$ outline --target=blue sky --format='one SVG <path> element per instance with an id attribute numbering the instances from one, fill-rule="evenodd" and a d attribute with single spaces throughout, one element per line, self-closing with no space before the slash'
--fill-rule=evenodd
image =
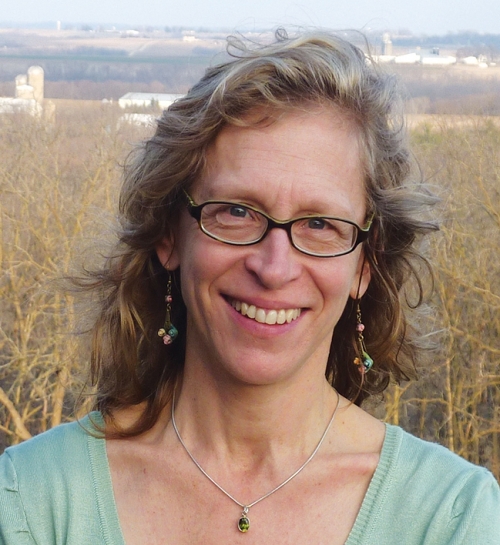
<path id="1" fill-rule="evenodd" d="M 301 2 L 284 0 L 77 0 L 2 0 L 0 11 L 0 22 L 38 23 L 59 20 L 63 23 L 103 23 L 128 24 L 131 28 L 137 25 L 150 25 L 196 27 L 222 27 L 230 30 L 259 29 L 273 28 L 278 25 L 319 26 L 340 29 L 350 28 L 361 29 L 408 29 L 415 33 L 443 33 L 465 30 L 500 34 L 500 0 L 309 0 Z"/>

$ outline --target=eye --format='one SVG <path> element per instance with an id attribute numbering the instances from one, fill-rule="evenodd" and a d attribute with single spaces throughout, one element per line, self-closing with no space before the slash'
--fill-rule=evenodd
<path id="1" fill-rule="evenodd" d="M 322 218 L 310 218 L 308 222 L 308 228 L 317 230 L 321 230 L 327 228 L 328 226 L 326 221 Z"/>
<path id="2" fill-rule="evenodd" d="M 204 209 L 204 213 L 203 220 L 206 227 L 211 226 L 209 222 L 216 221 L 220 226 L 229 227 L 236 227 L 240 228 L 261 223 L 258 213 L 241 204 L 235 203 L 209 203 Z"/>
<path id="3" fill-rule="evenodd" d="M 295 232 L 298 236 L 308 237 L 323 241 L 328 240 L 341 239 L 350 240 L 353 235 L 353 226 L 349 223 L 335 218 L 323 217 L 315 217 L 305 218 L 302 222 L 298 221 Z"/>
<path id="4" fill-rule="evenodd" d="M 248 210 L 245 207 L 237 205 L 234 205 L 229 208 L 229 214 L 232 216 L 240 218 L 244 218 L 248 214 Z"/>

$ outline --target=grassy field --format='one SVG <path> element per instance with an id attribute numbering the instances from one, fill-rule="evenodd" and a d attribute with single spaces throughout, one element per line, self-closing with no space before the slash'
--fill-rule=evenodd
<path id="1" fill-rule="evenodd" d="M 96 263 L 111 240 L 122 164 L 133 143 L 145 137 L 152 129 L 127 126 L 117 122 L 122 112 L 115 106 L 94 101 L 58 101 L 55 122 L 48 125 L 23 115 L 2 117 L 0 128 L 0 326 L 0 448 L 22 440 L 76 416 L 75 405 L 85 382 L 88 354 L 86 337 L 73 334 L 84 327 L 79 302 L 55 280 Z M 433 237 L 427 250 L 437 273 L 425 328 L 436 342 L 436 349 L 430 354 L 417 382 L 391 386 L 384 398 L 370 403 L 371 412 L 428 439 L 439 441 L 472 461 L 486 465 L 500 478 L 500 265 L 497 252 L 500 245 L 500 129 L 494 118 L 426 116 L 409 118 L 415 157 L 424 176 L 442 200 L 436 213 L 442 224 L 441 232 Z"/>
<path id="2" fill-rule="evenodd" d="M 0 412 L 0 450 L 74 417 L 89 405 L 76 403 L 85 385 L 88 356 L 87 338 L 73 333 L 84 328 L 79 300 L 60 287 L 60 278 L 97 263 L 112 237 L 122 164 L 132 145 L 153 130 L 119 123 L 123 111 L 115 104 L 102 104 L 103 97 L 116 99 L 129 91 L 184 93 L 201 75 L 208 65 L 222 58 L 223 36 L 203 34 L 198 40 L 184 40 L 181 31 L 159 34 L 152 31 L 136 38 L 78 31 L 0 31 L 0 95 L 14 95 L 14 77 L 36 63 L 45 68 L 45 96 L 55 102 L 55 116 L 51 123 L 20 115 L 0 117 Z M 442 200 L 436 212 L 443 226 L 426 249 L 437 274 L 424 330 L 437 342 L 421 370 L 419 382 L 391 386 L 382 400 L 373 400 L 368 407 L 374 414 L 425 438 L 438 441 L 472 461 L 486 465 L 500 478 L 500 263 L 497 256 L 500 239 L 500 69 L 496 67 L 484 69 L 457 65 L 447 68 L 412 66 L 387 67 L 399 76 L 408 90 L 408 124 L 415 154 L 416 174 L 427 180 Z"/>

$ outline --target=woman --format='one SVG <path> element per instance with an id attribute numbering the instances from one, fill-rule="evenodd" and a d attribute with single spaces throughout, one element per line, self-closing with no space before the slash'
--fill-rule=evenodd
<path id="1" fill-rule="evenodd" d="M 1 463 L 0 524 L 1 543 L 216 544 L 226 543 L 403 544 L 500 543 L 500 501 L 498 485 L 490 474 L 439 447 L 411 437 L 398 428 L 382 424 L 358 407 L 368 395 L 383 391 L 390 380 L 410 377 L 416 355 L 402 289 L 409 279 L 422 291 L 414 261 L 421 259 L 414 244 L 434 226 L 415 218 L 420 208 L 432 199 L 409 188 L 410 158 L 397 110 L 399 100 L 392 79 L 380 73 L 357 48 L 331 34 L 310 34 L 291 40 L 279 32 L 275 45 L 240 52 L 231 62 L 212 68 L 190 92 L 164 112 L 154 137 L 145 143 L 127 174 L 121 197 L 122 227 L 118 249 L 90 287 L 100 290 L 103 299 L 93 332 L 92 371 L 97 390 L 96 411 L 80 424 L 67 424 L 7 451 Z"/>

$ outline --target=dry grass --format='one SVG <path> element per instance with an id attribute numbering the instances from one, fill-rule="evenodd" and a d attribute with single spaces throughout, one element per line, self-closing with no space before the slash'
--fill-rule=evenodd
<path id="1" fill-rule="evenodd" d="M 26 116 L 0 117 L 0 267 L 0 446 L 14 443 L 74 417 L 73 406 L 81 387 L 80 379 L 88 357 L 71 332 L 75 329 L 75 302 L 69 293 L 55 289 L 54 280 L 92 262 L 105 245 L 116 204 L 120 175 L 118 166 L 132 142 L 144 136 L 144 129 L 117 128 L 117 108 L 93 103 L 76 105 L 60 102 L 55 125 L 44 125 Z M 417 159 L 441 199 L 442 231 L 433 238 L 429 251 L 436 268 L 436 291 L 428 319 L 439 347 L 432 353 L 418 383 L 391 387 L 375 413 L 425 438 L 437 440 L 474 462 L 485 464 L 500 478 L 500 311 L 500 262 L 497 255 L 500 242 L 500 128 L 492 119 L 443 117 L 423 120 L 413 126 L 412 137 Z"/>

